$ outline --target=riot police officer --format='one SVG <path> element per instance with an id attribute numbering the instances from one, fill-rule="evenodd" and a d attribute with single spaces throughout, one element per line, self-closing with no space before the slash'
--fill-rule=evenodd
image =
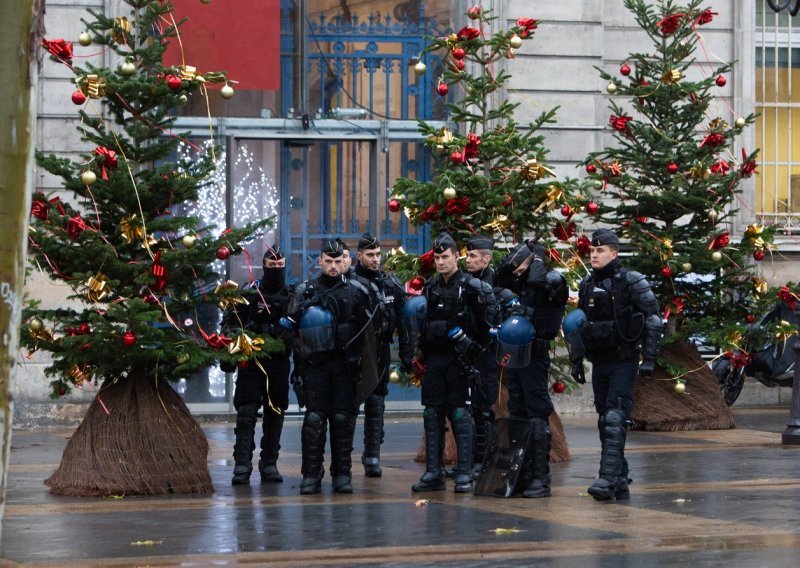
<path id="1" fill-rule="evenodd" d="M 498 268 L 496 283 L 517 293 L 522 309 L 521 314 L 528 318 L 533 325 L 535 336 L 531 346 L 530 359 L 513 368 L 506 369 L 509 398 L 509 410 L 511 418 L 530 421 L 531 430 L 524 471 L 522 473 L 523 487 L 522 496 L 529 498 L 546 497 L 550 495 L 549 453 L 551 444 L 551 433 L 549 427 L 549 417 L 553 410 L 553 405 L 548 392 L 548 375 L 550 364 L 550 344 L 559 332 L 568 296 L 567 280 L 557 271 L 546 267 L 544 260 L 546 252 L 544 247 L 531 242 L 517 244 L 503 260 Z M 502 342 L 503 326 L 497 337 Z"/>
<path id="2" fill-rule="evenodd" d="M 456 243 L 448 233 L 442 233 L 433 242 L 434 258 L 438 274 L 427 283 L 423 291 L 428 306 L 420 342 L 425 367 L 421 396 L 424 409 L 424 425 L 426 445 L 426 472 L 412 488 L 414 492 L 444 490 L 445 486 L 444 472 L 441 466 L 446 416 L 452 425 L 457 451 L 457 461 L 455 477 L 455 493 L 471 492 L 472 486 L 474 423 L 467 407 L 470 383 L 475 380 L 472 365 L 480 344 L 496 319 L 497 306 L 491 286 L 462 272 L 458 266 Z"/>
<path id="3" fill-rule="evenodd" d="M 343 251 L 340 241 L 330 240 L 323 245 L 318 261 L 322 271 L 320 275 L 296 286 L 287 309 L 289 323 L 296 323 L 300 355 L 295 358 L 295 376 L 302 380 L 306 408 L 301 436 L 302 448 L 302 477 L 300 494 L 312 494 L 321 492 L 326 431 L 330 423 L 331 474 L 334 493 L 352 493 L 351 472 L 353 441 L 358 405 L 355 400 L 357 374 L 360 366 L 365 364 L 361 357 L 375 357 L 374 353 L 365 355 L 361 348 L 363 337 L 370 324 L 373 308 L 368 291 L 359 281 L 344 277 Z"/>
<path id="4" fill-rule="evenodd" d="M 602 452 L 599 477 L 587 490 L 597 500 L 626 499 L 630 497 L 627 461 L 624 456 L 626 433 L 633 405 L 634 382 L 637 375 L 648 376 L 653 372 L 663 329 L 657 300 L 644 276 L 640 273 L 623 268 L 618 259 L 619 243 L 617 235 L 608 229 L 599 229 L 592 234 L 590 254 L 592 270 L 580 283 L 578 307 L 585 313 L 586 322 L 579 329 L 586 357 L 593 363 L 592 382 Z M 577 382 L 585 382 L 581 353 L 572 345 L 573 363 L 572 375 Z M 643 359 L 640 365 L 640 353 Z"/>
<path id="5" fill-rule="evenodd" d="M 471 403 L 471 411 L 475 426 L 475 472 L 479 471 L 489 443 L 492 437 L 495 417 L 492 405 L 497 400 L 499 392 L 499 386 L 495 356 L 495 345 L 492 336 L 487 335 L 484 340 L 485 344 L 481 345 L 483 350 L 476 360 L 476 367 L 480 374 L 480 379 L 472 392 Z M 495 274 L 491 266 L 494 243 L 492 238 L 478 235 L 469 239 L 466 244 L 467 253 L 466 260 L 466 268 L 470 276 L 477 278 L 488 285 L 493 286 Z M 496 297 L 499 301 L 498 289 L 493 289 Z M 502 323 L 498 321 L 493 323 Z"/>
<path id="6" fill-rule="evenodd" d="M 284 353 L 274 353 L 267 357 L 258 357 L 260 367 L 253 363 L 238 369 L 234 395 L 234 406 L 237 412 L 235 433 L 233 485 L 248 484 L 252 470 L 252 456 L 255 445 L 254 435 L 258 412 L 263 408 L 261 451 L 258 467 L 262 482 L 283 482 L 277 466 L 284 415 L 289 403 L 288 398 L 291 346 L 287 341 Z M 263 257 L 263 277 L 246 286 L 248 305 L 242 307 L 235 313 L 227 313 L 224 328 L 239 324 L 238 319 L 247 331 L 282 338 L 283 333 L 278 323 L 285 312 L 290 292 L 285 281 L 285 255 L 276 243 L 267 249 Z M 232 372 L 236 366 L 223 366 L 223 371 Z"/>
<path id="7" fill-rule="evenodd" d="M 403 286 L 394 276 L 383 273 L 380 268 L 381 258 L 380 241 L 369 233 L 363 233 L 357 246 L 355 274 L 375 286 L 378 301 L 382 306 L 378 332 L 378 367 L 380 375 L 380 383 L 364 402 L 364 449 L 362 460 L 366 477 L 381 477 L 382 471 L 380 464 L 380 449 L 384 436 L 384 424 L 385 398 L 388 394 L 388 380 L 391 355 L 390 351 L 395 331 L 399 334 L 399 352 L 402 372 L 410 372 L 415 347 L 400 322 L 405 302 L 405 291 Z"/>

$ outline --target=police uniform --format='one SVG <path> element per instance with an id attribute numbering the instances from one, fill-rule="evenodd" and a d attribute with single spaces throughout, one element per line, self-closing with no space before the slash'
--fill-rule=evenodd
<path id="1" fill-rule="evenodd" d="M 491 286 L 457 269 L 447 280 L 439 274 L 431 279 L 422 290 L 427 302 L 427 314 L 424 321 L 420 344 L 425 366 L 421 397 L 424 409 L 424 424 L 426 444 L 426 471 L 418 483 L 412 486 L 412 491 L 432 491 L 445 489 L 445 483 L 442 459 L 446 416 L 450 419 L 456 443 L 457 457 L 455 480 L 455 491 L 459 493 L 471 491 L 474 460 L 474 423 L 467 407 L 467 403 L 473 367 L 470 355 L 484 339 L 496 317 L 497 306 Z M 450 235 L 443 233 L 434 240 L 433 252 L 439 254 L 456 247 Z M 455 334 L 460 327 L 463 334 Z"/>
<path id="2" fill-rule="evenodd" d="M 474 445 L 476 469 L 478 471 L 483 461 L 487 447 L 492 438 L 495 420 L 495 416 L 492 406 L 499 396 L 499 385 L 496 360 L 496 345 L 493 337 L 486 335 L 483 351 L 476 360 L 476 367 L 480 374 L 480 379 L 472 392 L 471 403 L 471 411 L 475 426 L 475 441 Z M 495 274 L 491 266 L 487 266 L 479 271 L 468 273 L 472 276 L 493 287 L 493 291 L 498 302 L 502 302 L 501 297 L 506 298 L 507 290 L 494 287 Z M 467 250 L 493 250 L 494 242 L 490 237 L 482 236 L 476 236 L 469 239 L 466 244 Z M 493 324 L 497 325 L 501 323 L 499 318 Z"/>
<path id="3" fill-rule="evenodd" d="M 624 456 L 626 432 L 633 405 L 634 382 L 637 374 L 646 375 L 652 373 L 658 352 L 663 327 L 657 300 L 644 276 L 640 273 L 623 268 L 616 257 L 603 268 L 595 269 L 581 281 L 579 291 L 579 308 L 583 310 L 587 320 L 580 330 L 585 355 L 592 363 L 592 383 L 596 410 L 599 414 L 598 428 L 602 446 L 600 477 L 588 490 L 596 500 L 628 499 L 628 466 Z M 593 232 L 591 245 L 619 247 L 619 240 L 614 233 L 606 229 Z M 582 371 L 582 361 L 573 368 L 573 376 L 580 378 Z M 644 362 L 639 366 L 640 354 Z"/>
<path id="4" fill-rule="evenodd" d="M 401 324 L 401 318 L 405 301 L 405 291 L 403 285 L 393 276 L 379 271 L 372 271 L 357 261 L 355 267 L 355 275 L 369 284 L 375 290 L 380 316 L 377 332 L 378 336 L 378 367 L 380 374 L 379 384 L 364 402 L 364 449 L 361 460 L 367 477 L 379 477 L 383 474 L 380 465 L 380 448 L 384 438 L 384 424 L 385 398 L 388 394 L 388 380 L 393 338 L 396 331 L 399 337 L 399 352 L 402 370 L 410 371 L 415 347 Z M 361 236 L 357 246 L 359 252 L 370 249 L 380 248 L 380 242 L 368 232 Z"/>
<path id="5" fill-rule="evenodd" d="M 237 414 L 235 431 L 236 437 L 233 455 L 235 463 L 232 484 L 248 484 L 252 470 L 252 456 L 255 445 L 255 428 L 258 412 L 263 408 L 261 451 L 258 466 L 262 481 L 275 482 L 284 481 L 277 468 L 284 414 L 288 407 L 288 398 L 291 346 L 287 341 L 284 353 L 274 353 L 267 357 L 258 357 L 262 369 L 252 363 L 243 368 L 238 368 L 233 401 Z M 265 334 L 282 339 L 283 333 L 278 323 L 285 312 L 290 292 L 285 282 L 285 268 L 276 268 L 264 268 L 262 278 L 246 286 L 245 290 L 249 304 L 238 309 L 235 316 L 231 313 L 226 314 L 224 327 L 241 324 L 247 330 L 257 334 Z M 279 260 L 285 257 L 278 245 L 268 248 L 263 260 Z M 236 367 L 224 369 L 232 371 Z"/>
<path id="6" fill-rule="evenodd" d="M 559 332 L 568 296 L 568 289 L 565 277 L 556 270 L 548 269 L 544 262 L 545 249 L 539 245 L 520 243 L 514 247 L 500 265 L 496 283 L 517 293 L 521 307 L 521 313 L 532 322 L 536 334 L 531 347 L 530 361 L 525 367 L 505 369 L 509 396 L 509 411 L 512 418 L 530 421 L 531 433 L 524 469 L 522 473 L 523 484 L 522 496 L 532 498 L 550 496 L 549 452 L 551 444 L 551 433 L 549 427 L 549 417 L 553 410 L 553 405 L 548 392 L 548 376 L 550 364 L 550 344 Z M 514 276 L 513 271 L 529 258 L 531 259 L 529 266 L 520 276 Z"/>
<path id="7" fill-rule="evenodd" d="M 332 277 L 323 273 L 298 285 L 291 297 L 287 311 L 289 320 L 298 324 L 299 338 L 296 344 L 300 354 L 295 359 L 295 375 L 302 378 L 302 390 L 306 407 L 302 429 L 302 469 L 301 494 L 319 493 L 324 472 L 323 466 L 327 427 L 330 422 L 331 472 L 334 493 L 352 493 L 351 469 L 353 442 L 358 407 L 354 401 L 359 361 L 361 340 L 370 320 L 371 298 L 367 289 L 360 282 L 340 276 Z M 303 339 L 303 316 L 314 307 L 330 315 L 332 322 L 328 330 L 329 342 L 324 350 L 317 350 Z M 334 258 L 342 256 L 341 242 L 327 241 L 320 252 Z"/>

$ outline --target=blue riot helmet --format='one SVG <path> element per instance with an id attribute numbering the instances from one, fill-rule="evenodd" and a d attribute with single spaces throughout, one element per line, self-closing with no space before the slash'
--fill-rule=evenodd
<path id="1" fill-rule="evenodd" d="M 302 313 L 299 319 L 297 327 L 301 342 L 305 349 L 307 354 L 331 350 L 334 348 L 334 339 L 333 326 L 334 318 L 332 313 L 328 310 L 319 306 L 311 306 Z"/>
<path id="2" fill-rule="evenodd" d="M 562 324 L 563 331 L 571 362 L 577 362 L 584 357 L 585 351 L 583 340 L 580 332 L 582 328 L 587 320 L 586 315 L 582 309 L 579 308 L 572 311 L 564 317 Z"/>
<path id="3" fill-rule="evenodd" d="M 415 342 L 421 333 L 423 324 L 427 314 L 427 301 L 424 295 L 412 296 L 407 298 L 403 308 L 401 317 L 403 327 L 409 335 L 412 342 Z"/>
<path id="4" fill-rule="evenodd" d="M 518 315 L 513 315 L 505 320 L 500 326 L 497 333 L 497 361 L 499 365 L 510 368 L 521 368 L 530 364 L 532 343 L 535 336 L 535 330 L 533 324 L 525 317 Z"/>

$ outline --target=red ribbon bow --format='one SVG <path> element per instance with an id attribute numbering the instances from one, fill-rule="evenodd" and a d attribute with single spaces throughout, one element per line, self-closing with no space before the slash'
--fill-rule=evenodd
<path id="1" fill-rule="evenodd" d="M 155 289 L 159 292 L 163 291 L 167 283 L 168 274 L 166 266 L 161 263 L 161 251 L 156 252 L 151 271 L 156 280 Z"/>
<path id="2" fill-rule="evenodd" d="M 73 51 L 73 46 L 72 42 L 67 42 L 63 39 L 59 38 L 57 39 L 49 40 L 42 38 L 42 46 L 53 56 L 60 61 L 69 65 L 72 63 Z"/>
<path id="3" fill-rule="evenodd" d="M 727 232 L 723 232 L 713 238 L 708 246 L 709 250 L 719 250 L 727 246 L 730 242 L 730 234 Z"/>
<path id="4" fill-rule="evenodd" d="M 800 298 L 791 289 L 786 286 L 782 286 L 777 293 L 778 298 L 782 301 L 786 303 L 789 308 L 793 311 L 795 310 L 796 301 Z"/>
<path id="5" fill-rule="evenodd" d="M 106 168 L 111 169 L 115 169 L 118 164 L 118 160 L 116 152 L 102 146 L 99 146 L 92 151 L 97 155 L 103 159 L 100 162 L 103 181 L 108 179 Z"/>
<path id="6" fill-rule="evenodd" d="M 79 214 L 75 216 L 70 218 L 67 223 L 67 232 L 74 241 L 78 236 L 79 234 L 86 230 L 89 227 Z"/>
<path id="7" fill-rule="evenodd" d="M 680 25 L 681 21 L 685 15 L 681 13 L 677 13 L 669 16 L 661 20 L 657 24 L 661 31 L 662 35 L 666 37 L 675 33 Z"/>
<path id="8" fill-rule="evenodd" d="M 526 37 L 532 33 L 538 27 L 538 23 L 535 19 L 527 17 L 520 17 L 516 22 L 516 27 L 523 28 L 520 33 L 519 32 L 520 37 Z"/>

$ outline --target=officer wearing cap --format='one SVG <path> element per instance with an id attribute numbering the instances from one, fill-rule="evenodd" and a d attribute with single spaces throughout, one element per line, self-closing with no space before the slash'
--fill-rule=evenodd
<path id="1" fill-rule="evenodd" d="M 475 426 L 475 473 L 479 472 L 489 443 L 492 439 L 495 417 L 492 406 L 499 396 L 499 387 L 494 342 L 491 336 L 485 336 L 485 344 L 481 345 L 483 351 L 476 361 L 476 366 L 480 374 L 480 380 L 472 392 L 471 410 Z M 466 244 L 467 254 L 465 262 L 468 274 L 493 287 L 495 274 L 491 266 L 494 243 L 492 238 L 480 234 L 469 239 Z M 501 297 L 505 297 L 507 290 L 492 287 L 498 302 L 502 302 Z M 495 324 L 502 323 L 496 320 Z"/>
<path id="2" fill-rule="evenodd" d="M 369 284 L 374 289 L 381 308 L 380 312 L 381 316 L 378 328 L 378 367 L 381 381 L 364 402 L 364 450 L 362 456 L 362 463 L 367 477 L 381 477 L 382 471 L 380 464 L 380 449 L 384 436 L 384 424 L 385 398 L 388 394 L 388 380 L 391 355 L 391 345 L 396 331 L 398 335 L 399 343 L 400 369 L 405 372 L 411 372 L 411 364 L 414 354 L 414 346 L 408 334 L 401 323 L 401 317 L 405 301 L 405 291 L 403 286 L 394 276 L 381 272 L 381 245 L 377 238 L 369 233 L 364 233 L 358 241 L 356 256 L 355 275 Z"/>
<path id="3" fill-rule="evenodd" d="M 300 494 L 319 494 L 324 473 L 323 465 L 327 428 L 330 424 L 331 467 L 330 471 L 334 493 L 352 493 L 351 475 L 353 440 L 358 409 L 354 401 L 356 389 L 353 360 L 362 354 L 361 343 L 373 309 L 369 292 L 359 281 L 345 278 L 342 242 L 329 239 L 323 244 L 318 261 L 322 274 L 296 286 L 287 307 L 288 321 L 297 326 L 296 351 L 294 376 L 302 383 L 306 409 L 301 433 L 302 453 L 302 477 Z M 309 314 L 318 319 L 310 326 L 304 326 Z"/>
<path id="4" fill-rule="evenodd" d="M 438 274 L 428 282 L 423 290 L 427 303 L 427 312 L 423 325 L 420 347 L 425 365 L 421 396 L 424 409 L 424 425 L 426 445 L 426 471 L 418 483 L 412 486 L 413 492 L 445 490 L 445 478 L 442 466 L 442 451 L 444 446 L 445 418 L 450 418 L 456 443 L 457 457 L 455 478 L 455 493 L 467 493 L 472 491 L 472 471 L 474 463 L 474 424 L 467 405 L 470 377 L 462 360 L 474 357 L 496 319 L 497 307 L 491 286 L 462 272 L 458 266 L 458 255 L 455 241 L 448 233 L 441 233 L 433 242 L 434 260 Z"/>
<path id="5" fill-rule="evenodd" d="M 233 485 L 248 484 L 252 469 L 252 457 L 255 446 L 255 430 L 258 412 L 263 408 L 261 450 L 258 467 L 262 482 L 283 482 L 277 466 L 281 434 L 288 403 L 291 346 L 287 341 L 283 353 L 271 353 L 269 357 L 258 357 L 260 367 L 253 363 L 237 370 L 235 365 L 221 364 L 222 369 L 227 372 L 237 371 L 233 402 L 237 412 L 235 432 Z M 241 327 L 254 333 L 283 338 L 283 330 L 278 324 L 286 309 L 290 293 L 285 280 L 285 255 L 278 245 L 267 246 L 262 262 L 263 268 L 262 278 L 244 286 L 248 304 L 225 314 L 223 328 Z"/>
<path id="6" fill-rule="evenodd" d="M 602 450 L 599 478 L 587 489 L 596 500 L 629 499 L 628 464 L 624 454 L 627 429 L 633 405 L 634 382 L 637 375 L 648 376 L 653 373 L 663 328 L 657 300 L 644 276 L 621 266 L 618 256 L 619 240 L 615 233 L 607 229 L 599 229 L 592 234 L 590 256 L 592 271 L 580 282 L 578 307 L 585 312 L 587 322 L 579 329 L 586 356 L 592 363 L 592 385 L 598 419 L 598 427 Z M 574 362 L 572 374 L 577 382 L 585 382 L 582 359 Z"/>
<path id="7" fill-rule="evenodd" d="M 548 393 L 551 343 L 559 332 L 568 296 L 568 288 L 564 276 L 556 270 L 548 269 L 545 263 L 546 251 L 542 245 L 529 241 L 514 246 L 500 264 L 497 275 L 496 284 L 509 289 L 518 295 L 523 315 L 532 322 L 535 332 L 535 338 L 531 347 L 530 363 L 520 368 L 505 368 L 504 373 L 507 381 L 509 397 L 509 410 L 511 418 L 530 422 L 531 432 L 522 474 L 522 497 L 533 498 L 546 497 L 550 495 L 549 453 L 551 444 L 551 433 L 549 427 L 549 417 L 553 410 L 553 404 Z"/>

